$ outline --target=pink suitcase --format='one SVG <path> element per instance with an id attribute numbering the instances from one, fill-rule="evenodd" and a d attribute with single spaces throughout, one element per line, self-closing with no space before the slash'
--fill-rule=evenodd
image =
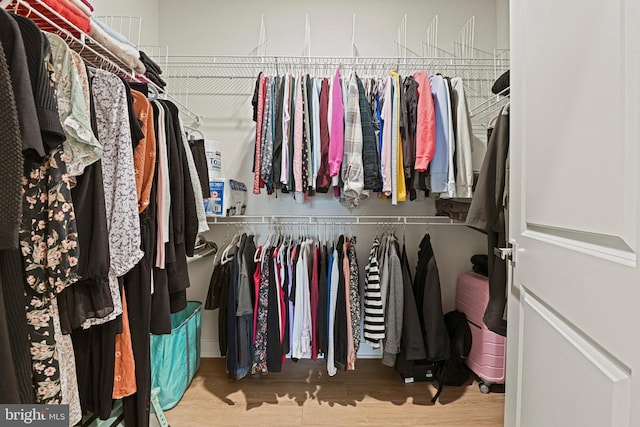
<path id="1" fill-rule="evenodd" d="M 490 384 L 504 384 L 505 378 L 506 338 L 489 330 L 483 322 L 483 315 L 489 300 L 489 285 L 487 277 L 471 272 L 466 272 L 458 275 L 456 293 L 456 309 L 466 314 L 472 334 L 472 347 L 466 364 L 480 379 L 479 386 L 482 393 L 488 393 Z"/>

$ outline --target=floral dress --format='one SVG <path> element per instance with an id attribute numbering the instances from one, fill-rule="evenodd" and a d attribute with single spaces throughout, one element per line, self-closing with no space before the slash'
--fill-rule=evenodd
<path id="1" fill-rule="evenodd" d="M 27 285 L 25 289 L 27 323 L 29 327 L 36 399 L 38 403 L 52 404 L 61 403 L 60 355 L 57 346 L 54 324 L 54 316 L 58 316 L 57 311 L 52 301 L 57 293 L 78 280 L 77 271 L 77 231 L 66 166 L 62 159 L 63 151 L 59 146 L 52 151 L 42 164 L 27 161 L 28 176 L 23 177 L 23 218 L 19 235 Z"/>
<path id="2" fill-rule="evenodd" d="M 145 254 L 141 249 L 141 236 L 131 137 L 128 115 L 125 87 L 119 77 L 102 70 L 97 70 L 93 82 L 93 90 L 99 139 L 103 146 L 102 165 L 110 256 L 109 282 L 114 308 L 112 313 L 102 319 L 88 319 L 81 325 L 84 329 L 111 321 L 123 313 L 118 279 L 137 265 Z"/>

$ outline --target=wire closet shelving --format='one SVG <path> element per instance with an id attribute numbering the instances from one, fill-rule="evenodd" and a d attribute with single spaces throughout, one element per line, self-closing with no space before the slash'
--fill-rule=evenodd
<path id="1" fill-rule="evenodd" d="M 220 122 L 231 123 L 246 117 L 245 110 L 249 108 L 257 75 L 261 72 L 273 75 L 302 72 L 315 76 L 331 76 L 339 65 L 343 75 L 355 70 L 361 77 L 381 77 L 393 70 L 404 76 L 419 70 L 425 70 L 463 79 L 474 127 L 484 128 L 488 122 L 506 102 L 507 97 L 491 94 L 491 88 L 496 79 L 509 68 L 509 50 L 495 50 L 490 53 L 474 48 L 475 17 L 470 18 L 452 43 L 452 53 L 438 47 L 438 15 L 434 17 L 421 40 L 422 52 L 415 52 L 407 47 L 407 19 L 405 14 L 398 28 L 392 57 L 361 57 L 355 41 L 356 18 L 354 14 L 351 44 L 352 56 L 311 56 L 310 19 L 307 15 L 302 56 L 267 55 L 268 40 L 264 16 L 261 20 L 258 45 L 250 55 L 167 56 L 158 60 L 166 60 L 166 80 L 178 91 L 173 93 L 181 102 L 199 111 L 207 111 L 207 117 Z"/>
<path id="2" fill-rule="evenodd" d="M 0 7 L 30 19 L 42 30 L 56 34 L 63 38 L 70 48 L 77 52 L 89 66 L 98 69 L 102 69 L 121 76 L 129 81 L 138 82 L 143 80 L 140 76 L 112 52 L 66 19 L 50 6 L 41 0 L 0 0 Z M 186 122 L 191 124 L 200 122 L 200 117 L 179 99 L 168 94 L 154 84 L 149 83 L 161 97 L 170 100 L 175 103 Z M 132 17 L 120 17 L 123 26 L 126 25 L 137 32 L 137 39 L 131 40 L 137 45 L 139 41 L 141 19 Z M 132 37 L 130 30 L 128 37 Z"/>

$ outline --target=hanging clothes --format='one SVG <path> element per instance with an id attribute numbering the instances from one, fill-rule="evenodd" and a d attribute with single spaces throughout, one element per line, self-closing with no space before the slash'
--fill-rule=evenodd
<path id="1" fill-rule="evenodd" d="M 383 343 L 383 354 L 382 363 L 387 366 L 395 366 L 396 356 L 400 350 L 400 345 L 403 323 L 403 288 L 402 271 L 397 240 L 392 235 L 387 242 L 387 256 L 389 284 L 387 298 L 387 302 L 385 306 L 385 337 Z"/>
<path id="2" fill-rule="evenodd" d="M 280 372 L 282 369 L 282 365 L 281 314 L 282 308 L 280 302 L 280 285 L 277 279 L 276 265 L 273 260 L 279 254 L 279 247 L 274 247 L 268 252 L 269 258 L 265 262 L 269 263 L 268 290 L 268 306 L 267 329 L 267 370 L 270 372 Z"/>
<path id="3" fill-rule="evenodd" d="M 402 106 L 403 102 L 401 81 L 399 75 L 393 70 L 391 74 L 393 82 L 394 92 L 393 103 L 394 101 L 394 135 L 396 135 L 397 141 L 396 146 L 397 154 L 397 158 L 394 164 L 395 168 L 395 184 L 393 192 L 394 192 L 396 202 L 402 202 L 406 201 L 406 190 L 403 163 L 402 121 L 401 118 Z"/>
<path id="4" fill-rule="evenodd" d="M 380 240 L 376 237 L 372 245 L 365 271 L 364 308 L 364 329 L 363 334 L 366 341 L 374 348 L 380 348 L 380 341 L 384 339 L 384 311 L 380 285 L 380 270 L 378 260 L 380 245 Z"/>
<path id="5" fill-rule="evenodd" d="M 307 242 L 302 242 L 299 247 L 297 260 L 295 263 L 296 268 L 294 273 L 295 281 L 295 300 L 294 304 L 295 310 L 291 340 L 291 357 L 294 359 L 309 358 L 311 354 L 311 334 L 310 330 L 311 320 L 311 314 L 309 300 L 308 252 L 308 246 Z"/>
<path id="6" fill-rule="evenodd" d="M 361 199 L 368 195 L 364 191 L 364 170 L 362 154 L 363 144 L 363 139 L 359 101 L 359 94 L 356 74 L 352 73 L 346 89 L 347 96 L 347 100 L 344 106 L 345 113 L 344 140 L 343 157 L 341 167 L 341 176 L 344 183 L 343 189 L 340 200 L 342 204 L 348 208 L 358 207 Z"/>
<path id="7" fill-rule="evenodd" d="M 420 329 L 423 333 L 427 360 L 435 362 L 445 360 L 450 357 L 450 346 L 448 334 L 444 322 L 439 275 L 436 261 L 431 244 L 430 237 L 427 233 L 420 242 L 415 278 L 414 291 L 415 301 L 420 322 Z"/>
<path id="8" fill-rule="evenodd" d="M 103 183 L 105 191 L 105 205 L 108 228 L 110 261 L 109 286 L 114 306 L 113 313 L 101 319 L 88 319 L 81 325 L 84 329 L 113 320 L 122 313 L 122 308 L 118 282 L 117 278 L 127 273 L 141 260 L 144 254 L 140 249 L 141 238 L 136 189 L 134 175 L 133 154 L 124 84 L 116 76 L 101 70 L 97 70 L 93 82 L 93 91 L 98 129 L 98 137 L 102 144 L 104 152 L 102 160 L 103 174 Z"/>
<path id="9" fill-rule="evenodd" d="M 279 178 L 283 191 L 286 191 L 289 183 L 289 177 L 291 165 L 290 162 L 290 137 L 291 131 L 290 127 L 291 121 L 291 74 L 286 74 L 284 78 L 283 108 L 282 129 L 282 150 L 280 172 Z"/>
<path id="10" fill-rule="evenodd" d="M 311 321 L 311 360 L 316 360 L 319 352 L 318 347 L 319 336 L 318 335 L 318 317 L 319 295 L 319 272 L 321 260 L 320 259 L 320 250 L 318 245 L 314 244 L 312 250 L 313 252 L 311 264 L 311 284 L 310 299 Z"/>
<path id="11" fill-rule="evenodd" d="M 462 179 L 463 194 L 468 197 L 467 180 L 470 143 L 469 118 L 466 100 L 460 101 L 458 95 L 462 81 L 420 71 L 404 79 L 394 70 L 385 78 L 361 81 L 355 73 L 343 79 L 338 68 L 331 79 L 313 78 L 302 72 L 292 78 L 288 75 L 271 77 L 261 75 L 257 82 L 254 97 L 254 114 L 258 114 L 260 94 L 264 93 L 262 119 L 255 127 L 259 142 L 254 153 L 262 170 L 258 187 L 266 180 L 268 189 L 281 186 L 283 194 L 291 192 L 297 203 L 302 203 L 333 186 L 335 199 L 348 208 L 356 207 L 373 191 L 380 192 L 379 199 L 390 199 L 392 205 L 417 198 L 417 190 L 424 190 L 426 198 L 432 192 L 443 198 L 457 198 L 457 180 Z M 459 126 L 463 135 L 459 142 L 457 135 Z"/>
<path id="12" fill-rule="evenodd" d="M 331 111 L 330 137 L 329 144 L 329 168 L 330 174 L 334 188 L 334 195 L 337 195 L 338 178 L 343 157 L 344 147 L 344 107 L 341 83 L 340 69 L 339 66 L 336 70 L 331 86 L 331 100 L 330 98 Z"/>
<path id="13" fill-rule="evenodd" d="M 276 77 L 275 90 L 275 97 L 274 126 L 272 170 L 270 177 L 274 188 L 277 189 L 281 188 L 281 173 L 283 148 L 284 130 L 284 117 L 283 117 L 285 89 L 286 83 L 284 75 L 283 77 Z"/>
<path id="14" fill-rule="evenodd" d="M 416 159 L 416 136 L 418 97 L 417 91 L 418 85 L 413 76 L 409 76 L 404 79 L 402 87 L 403 101 L 401 105 L 403 152 L 403 169 L 405 177 L 406 187 L 409 193 L 410 200 L 415 200 L 417 196 L 414 185 L 417 172 L 414 168 Z"/>
<path id="15" fill-rule="evenodd" d="M 363 84 L 359 77 L 356 76 L 358 91 L 358 99 L 361 122 L 362 136 L 363 140 L 362 151 L 362 158 L 364 178 L 363 186 L 364 190 L 369 190 L 376 191 L 380 189 L 381 184 L 379 171 L 380 165 L 377 141 L 374 130 L 372 116 L 369 104 L 367 100 L 366 92 Z"/>
<path id="16" fill-rule="evenodd" d="M 263 134 L 262 140 L 262 144 L 260 148 L 260 173 L 261 181 L 264 182 L 269 194 L 273 191 L 272 175 L 273 169 L 274 127 L 275 115 L 274 111 L 275 107 L 275 85 L 276 83 L 274 78 L 267 78 L 266 87 L 266 93 L 265 104 L 263 114 L 263 126 L 262 130 Z"/>
<path id="17" fill-rule="evenodd" d="M 206 230 L 206 219 L 201 204 L 202 189 L 185 141 L 176 106 L 167 101 L 157 103 L 156 114 L 143 93 L 132 93 L 124 79 L 102 70 L 88 71 L 81 57 L 55 34 L 43 34 L 32 20 L 0 11 L 0 92 L 4 100 L 2 127 L 5 159 L 11 161 L 2 172 L 6 203 L 2 216 L 0 256 L 0 319 L 13 327 L 0 329 L 0 363 L 6 378 L 1 400 L 13 403 L 69 404 L 69 425 L 80 424 L 83 412 L 92 412 L 101 419 L 109 418 L 114 398 L 122 398 L 126 425 L 148 425 L 150 388 L 149 334 L 151 329 L 152 271 L 153 263 L 170 270 L 154 276 L 159 289 L 186 288 L 186 253 L 192 251 L 196 233 Z M 164 159 L 163 180 L 156 179 L 157 159 L 157 132 L 163 135 Z M 170 332 L 170 299 L 157 306 L 165 322 L 159 332 Z M 180 197 L 172 203 L 170 189 Z M 155 247 L 158 233 L 162 253 Z M 160 113 L 163 128 L 156 131 Z M 156 228 L 159 210 L 161 214 L 160 230 Z"/>
<path id="18" fill-rule="evenodd" d="M 165 124 L 167 128 L 167 143 L 169 162 L 169 172 L 172 178 L 170 182 L 171 190 L 171 207 L 170 211 L 172 230 L 168 247 L 167 266 L 167 274 L 171 314 L 183 310 L 186 306 L 186 290 L 190 285 L 188 273 L 186 256 L 192 256 L 198 227 L 198 221 L 195 206 L 195 198 L 189 173 L 182 133 L 180 127 L 177 107 L 172 103 L 165 101 L 159 101 L 165 110 Z"/>
<path id="19" fill-rule="evenodd" d="M 269 284 L 268 280 L 269 276 L 268 248 L 262 248 L 260 255 L 262 259 L 261 263 L 256 265 L 259 270 L 259 279 L 256 294 L 256 310 L 254 310 L 254 319 L 255 324 L 254 331 L 254 356 L 252 368 L 252 374 L 263 373 L 267 373 L 267 329 Z"/>
<path id="20" fill-rule="evenodd" d="M 457 172 L 456 173 L 456 196 L 460 198 L 472 198 L 473 179 L 472 150 L 471 142 L 473 137 L 471 120 L 466 96 L 462 79 L 458 77 L 451 78 L 451 84 L 453 92 L 453 102 L 456 113 L 455 125 L 456 157 Z"/>
<path id="21" fill-rule="evenodd" d="M 329 376 L 334 376 L 337 372 L 335 359 L 336 335 L 336 309 L 338 304 L 339 282 L 339 255 L 337 247 L 331 247 L 331 252 L 329 260 L 330 269 L 329 274 L 330 279 L 329 284 L 329 293 L 330 291 L 329 301 L 328 338 L 327 371 Z"/>
<path id="22" fill-rule="evenodd" d="M 355 239 L 351 239 L 347 253 L 349 268 L 349 310 L 351 325 L 351 347 L 348 355 L 347 366 L 347 370 L 355 370 L 355 366 L 356 356 L 360 348 L 361 334 L 361 294 L 358 263 L 355 248 Z"/>
<path id="23" fill-rule="evenodd" d="M 391 196 L 393 189 L 392 168 L 393 160 L 392 155 L 393 113 L 393 100 L 392 96 L 393 92 L 392 81 L 391 76 L 384 79 L 380 97 L 381 109 L 381 125 L 382 129 L 381 134 L 381 157 L 382 183 L 383 181 L 382 192 L 387 196 Z"/>
<path id="24" fill-rule="evenodd" d="M 446 87 L 446 101 L 448 121 L 448 131 L 447 129 L 448 141 L 447 149 L 448 157 L 447 182 L 446 189 L 446 194 L 442 195 L 443 196 L 449 198 L 457 197 L 456 192 L 456 165 L 455 161 L 456 155 L 456 147 L 454 123 L 455 121 L 455 110 L 453 107 L 453 92 L 449 78 L 445 78 L 444 83 Z"/>
<path id="25" fill-rule="evenodd" d="M 81 59 L 73 55 L 71 50 L 59 36 L 49 33 L 45 33 L 52 47 L 52 60 L 54 68 L 52 77 L 56 85 L 56 92 L 60 122 L 63 126 L 66 137 L 64 144 L 65 162 L 67 166 L 67 173 L 71 176 L 81 175 L 86 167 L 100 159 L 102 155 L 102 146 L 93 133 L 90 121 L 90 112 L 85 103 L 84 91 L 88 89 L 88 82 L 84 64 Z"/>
<path id="26" fill-rule="evenodd" d="M 434 155 L 430 165 L 431 191 L 438 193 L 446 193 L 447 189 L 448 171 L 449 123 L 447 99 L 447 89 L 443 77 L 439 75 L 433 75 L 429 77 L 430 81 L 431 89 L 434 100 L 435 114 L 435 130 L 436 134 Z"/>
<path id="27" fill-rule="evenodd" d="M 506 305 L 507 262 L 494 254 L 494 248 L 506 246 L 506 230 L 505 215 L 508 160 L 509 140 L 509 107 L 505 106 L 498 116 L 488 142 L 487 150 L 476 189 L 476 194 L 472 201 L 467 218 L 466 224 L 487 234 L 490 295 L 489 302 L 483 316 L 483 320 L 489 329 L 501 335 L 506 335 L 505 309 Z"/>
<path id="28" fill-rule="evenodd" d="M 329 93 L 329 84 L 328 79 L 324 78 L 321 84 L 319 104 L 319 126 L 320 148 L 320 164 L 318 172 L 318 176 L 316 186 L 317 191 L 321 193 L 326 193 L 329 189 L 331 180 L 329 162 L 329 150 L 330 146 L 329 133 L 329 104 L 330 100 Z"/>
<path id="29" fill-rule="evenodd" d="M 403 325 L 400 352 L 397 357 L 395 368 L 401 375 L 410 376 L 416 375 L 416 365 L 423 365 L 432 366 L 429 362 L 425 360 L 427 358 L 423 333 L 420 325 L 420 321 L 414 293 L 414 284 L 412 280 L 410 268 L 408 261 L 405 245 L 403 244 L 401 263 L 402 269 L 404 297 L 403 314 Z"/>
<path id="30" fill-rule="evenodd" d="M 262 127 L 264 110 L 264 94 L 263 87 L 265 83 L 265 80 L 262 73 L 259 73 L 256 83 L 254 96 L 252 102 L 254 106 L 254 121 L 256 121 L 256 132 L 254 158 L 254 164 L 253 171 L 254 175 L 253 190 L 253 194 L 260 194 L 260 185 L 261 175 L 260 171 L 261 159 L 262 133 Z"/>
<path id="31" fill-rule="evenodd" d="M 317 338 L 318 354 L 323 354 L 326 359 L 327 354 L 328 338 L 328 319 L 329 287 L 328 283 L 329 279 L 328 264 L 329 263 L 327 245 L 322 243 L 319 259 L 318 297 L 316 333 Z"/>
<path id="32" fill-rule="evenodd" d="M 239 251 L 238 280 L 238 302 L 236 311 L 238 338 L 238 367 L 236 375 L 236 379 L 240 379 L 248 374 L 251 368 L 253 349 L 253 305 L 251 288 L 253 287 L 252 276 L 255 269 L 255 263 L 253 259 L 256 249 L 253 235 L 243 236 L 244 244 L 241 245 L 243 250 Z"/>
<path id="33" fill-rule="evenodd" d="M 417 85 L 417 97 L 418 95 L 417 108 L 416 137 L 416 155 L 415 170 L 418 172 L 426 172 L 435 154 L 436 144 L 436 125 L 435 108 L 430 78 L 426 71 L 419 71 L 413 75 Z"/>

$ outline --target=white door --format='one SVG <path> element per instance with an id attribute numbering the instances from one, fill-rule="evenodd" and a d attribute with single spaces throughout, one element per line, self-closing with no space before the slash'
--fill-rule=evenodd
<path id="1" fill-rule="evenodd" d="M 505 426 L 533 427 L 640 426 L 640 226 L 639 199 L 640 41 L 640 0 L 511 0 L 511 165 L 510 236 L 517 246 L 508 306 L 508 348 Z"/>

